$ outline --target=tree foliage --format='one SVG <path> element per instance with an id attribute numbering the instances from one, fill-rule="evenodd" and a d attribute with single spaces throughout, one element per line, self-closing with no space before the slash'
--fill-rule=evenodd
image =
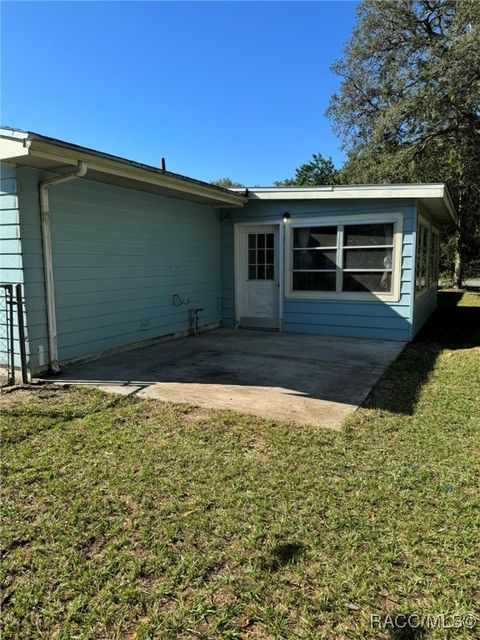
<path id="1" fill-rule="evenodd" d="M 480 266 L 480 2 L 476 0 L 365 0 L 358 6 L 356 26 L 340 60 L 332 68 L 342 79 L 340 92 L 333 96 L 327 114 L 333 118 L 337 132 L 342 138 L 347 155 L 345 177 L 351 182 L 447 182 L 459 212 L 458 253 L 467 275 Z"/>
<path id="2" fill-rule="evenodd" d="M 335 167 L 331 158 L 326 159 L 320 153 L 312 155 L 312 160 L 299 166 L 296 170 L 293 178 L 275 182 L 275 186 L 283 186 L 287 187 L 296 186 L 306 186 L 329 185 L 338 183 L 339 173 Z"/>
<path id="3" fill-rule="evenodd" d="M 224 177 L 213 181 L 210 183 L 213 185 L 226 188 L 231 188 L 242 187 L 246 186 L 241 183 L 233 181 L 228 177 Z"/>

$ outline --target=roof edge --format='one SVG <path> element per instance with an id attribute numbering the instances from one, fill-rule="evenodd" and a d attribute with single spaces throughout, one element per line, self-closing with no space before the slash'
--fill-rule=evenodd
<path id="1" fill-rule="evenodd" d="M 447 218 L 451 218 L 455 224 L 457 220 L 455 208 L 447 184 L 441 182 L 437 183 L 372 184 L 342 185 L 321 185 L 313 187 L 252 187 L 247 189 L 251 200 L 305 200 L 352 199 L 412 199 L 431 202 L 436 201 L 442 204 Z M 237 192 L 242 191 L 238 188 L 234 188 Z"/>
<path id="2" fill-rule="evenodd" d="M 364 190 L 368 189 L 373 190 L 397 190 L 401 191 L 414 188 L 436 188 L 440 189 L 445 187 L 445 183 L 440 182 L 438 183 L 383 183 L 369 184 L 371 183 L 359 184 L 329 185 L 321 185 L 309 187 L 296 186 L 290 187 L 273 186 L 259 187 L 248 187 L 249 193 L 276 193 L 280 194 L 289 193 L 318 193 L 347 191 Z M 245 189 L 233 186 L 230 190 L 239 192 Z"/>
<path id="3" fill-rule="evenodd" d="M 217 206 L 226 205 L 243 206 L 248 200 L 244 191 L 240 193 L 190 177 L 129 159 L 46 136 L 37 133 L 0 126 L 0 136 L 23 145 L 22 155 L 36 156 L 34 155 L 45 156 L 49 152 L 57 150 L 63 157 L 65 151 L 72 155 L 72 161 L 84 160 L 89 162 L 88 156 L 103 164 L 106 170 L 106 163 L 110 163 L 110 170 L 116 166 L 135 170 L 135 179 L 141 180 L 143 175 L 145 182 L 150 182 L 149 177 L 156 183 L 160 180 L 166 182 L 165 187 L 172 189 L 176 187 L 183 193 L 192 193 L 192 195 L 202 195 L 215 201 Z M 8 161 L 7 156 L 3 159 Z"/>

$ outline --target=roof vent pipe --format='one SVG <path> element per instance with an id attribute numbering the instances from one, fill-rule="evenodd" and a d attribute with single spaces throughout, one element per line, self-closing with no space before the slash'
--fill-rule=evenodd
<path id="1" fill-rule="evenodd" d="M 51 187 L 86 175 L 87 169 L 87 164 L 79 160 L 77 170 L 45 180 L 39 184 L 43 256 L 45 290 L 46 298 L 47 317 L 49 352 L 49 364 L 50 370 L 54 373 L 60 372 L 58 357 L 57 331 L 55 302 L 52 250 L 50 222 L 49 189 Z"/>

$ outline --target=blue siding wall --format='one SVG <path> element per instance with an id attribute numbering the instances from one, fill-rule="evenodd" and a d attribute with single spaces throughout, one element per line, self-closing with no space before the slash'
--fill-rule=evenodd
<path id="1" fill-rule="evenodd" d="M 3 164 L 0 167 L 0 282 L 5 283 L 24 284 L 24 277 L 18 203 L 16 167 Z M 14 343 L 15 366 L 20 368 L 20 353 L 18 337 L 18 326 L 17 317 L 15 312 Z M 3 298 L 0 304 L 0 322 L 2 326 L 2 338 L 5 336 L 5 309 Z M 7 357 L 5 340 L 1 340 L 0 349 L 0 364 L 5 364 Z M 0 293 L 3 296 L 3 289 Z"/>
<path id="2" fill-rule="evenodd" d="M 403 239 L 401 285 L 401 296 L 399 302 L 372 301 L 320 300 L 284 298 L 283 331 L 338 336 L 362 337 L 405 341 L 411 339 L 412 271 L 412 245 L 415 220 L 415 202 L 397 201 L 366 200 L 360 201 L 252 201 L 242 210 L 224 210 L 222 216 L 222 278 L 223 326 L 235 327 L 234 237 L 234 223 L 239 222 L 279 222 L 284 211 L 289 211 L 292 218 L 325 217 L 342 214 L 403 213 Z"/>
<path id="3" fill-rule="evenodd" d="M 23 283 L 23 268 L 21 250 L 16 171 L 15 167 L 2 164 L 0 168 L 0 256 L 1 275 L 0 281 L 8 283 Z"/>
<path id="4" fill-rule="evenodd" d="M 415 336 L 431 315 L 437 306 L 437 283 L 431 287 L 428 288 L 417 296 L 415 296 L 414 304 L 412 337 Z"/>
<path id="5" fill-rule="evenodd" d="M 202 326 L 221 321 L 220 243 L 221 235 L 218 214 L 209 206 L 95 182 L 85 179 L 79 179 L 50 189 L 51 222 L 59 354 L 60 360 L 67 360 L 92 354 L 109 349 L 182 331 L 188 329 L 191 308 L 205 308 L 200 317 Z M 18 168 L 18 177 L 28 322 L 31 346 L 31 364 L 35 368 L 46 364 L 48 346 L 42 258 L 40 216 L 38 200 L 38 182 L 49 176 L 31 168 Z M 180 306 L 173 304 L 174 294 L 187 303 Z"/>

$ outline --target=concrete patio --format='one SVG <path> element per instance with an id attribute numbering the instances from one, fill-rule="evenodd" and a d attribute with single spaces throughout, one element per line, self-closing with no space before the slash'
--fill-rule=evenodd
<path id="1" fill-rule="evenodd" d="M 346 417 L 357 409 L 381 375 L 404 347 L 403 342 L 316 336 L 259 331 L 218 329 L 201 335 L 160 342 L 153 345 L 123 352 L 68 367 L 57 376 L 48 378 L 51 382 L 92 385 L 107 391 L 153 398 L 164 401 L 186 403 L 208 408 L 231 409 L 263 417 L 339 428 Z"/>

